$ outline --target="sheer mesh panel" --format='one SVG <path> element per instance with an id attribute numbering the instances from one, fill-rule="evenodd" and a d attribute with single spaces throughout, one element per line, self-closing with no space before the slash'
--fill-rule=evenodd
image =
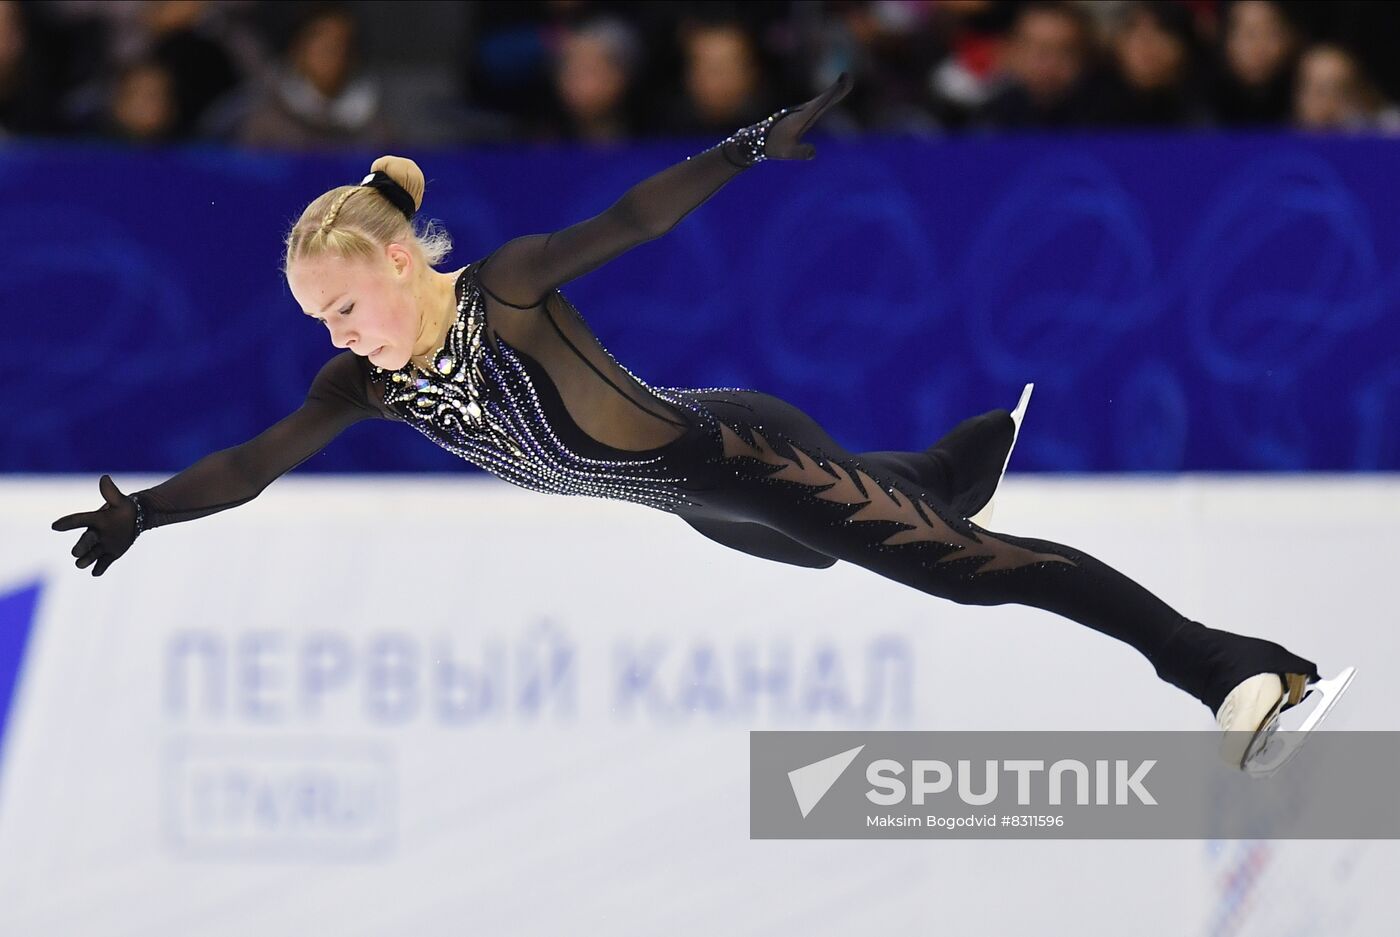
<path id="1" fill-rule="evenodd" d="M 528 356 L 543 369 L 554 386 L 571 420 L 586 436 L 603 446 L 624 451 L 644 451 L 667 445 L 681 437 L 689 426 L 682 413 L 652 394 L 619 365 L 595 337 L 571 304 L 556 291 L 548 295 L 538 307 L 523 309 L 504 304 L 486 294 L 486 328 L 514 350 Z"/>
<path id="2" fill-rule="evenodd" d="M 881 539 L 879 543 L 890 546 L 922 542 L 949 549 L 938 563 L 966 560 L 981 561 L 975 573 L 982 574 L 1050 562 L 1074 565 L 1073 561 L 1061 555 L 1033 550 L 1004 541 L 969 523 L 962 531 L 945 520 L 931 502 L 917 494 L 901 493 L 897 486 L 887 486 L 870 475 L 857 463 L 834 459 L 818 461 L 814 454 L 798 448 L 791 439 L 769 438 L 756 429 L 749 432 L 752 442 L 742 438 L 727 425 L 722 424 L 723 454 L 726 459 L 754 459 L 774 468 L 767 477 L 808 488 L 817 500 L 854 509 L 844 516 L 850 522 L 891 522 L 904 528 Z M 841 553 L 814 543 L 813 547 L 841 559 Z M 773 445 L 778 441 L 783 452 Z"/>

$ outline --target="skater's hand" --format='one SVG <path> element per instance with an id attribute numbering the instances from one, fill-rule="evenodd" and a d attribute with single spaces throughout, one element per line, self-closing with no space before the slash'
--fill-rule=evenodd
<path id="1" fill-rule="evenodd" d="M 773 115 L 774 122 L 768 131 L 764 152 L 768 158 L 809 160 L 815 157 L 815 149 L 811 144 L 801 142 L 802 135 L 833 106 L 841 101 L 853 87 L 853 81 L 847 72 L 842 72 L 833 84 L 816 97 L 794 108 L 786 108 Z"/>
<path id="2" fill-rule="evenodd" d="M 121 557 L 136 539 L 136 508 L 129 498 L 123 495 L 108 475 L 103 475 L 99 481 L 99 490 L 106 502 L 99 510 L 68 515 L 53 522 L 51 530 L 64 531 L 83 527 L 87 528 L 71 551 L 79 570 L 93 564 L 92 576 L 101 576 L 112 562 Z"/>

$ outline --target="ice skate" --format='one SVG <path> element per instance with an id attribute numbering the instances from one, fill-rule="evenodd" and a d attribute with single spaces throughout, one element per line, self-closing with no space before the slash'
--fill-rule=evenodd
<path id="1" fill-rule="evenodd" d="M 1004 474 L 1017 438 L 1022 420 L 1024 416 L 1034 385 L 1033 383 L 1027 383 L 1016 407 L 1011 413 L 1014 428 L 1011 444 L 1007 451 L 997 482 L 998 486 Z M 992 498 L 974 515 L 968 519 L 973 523 L 984 527 L 992 520 L 995 493 Z"/>
<path id="2" fill-rule="evenodd" d="M 1219 750 L 1222 761 L 1255 777 L 1265 777 L 1273 774 L 1302 747 L 1308 738 L 1307 734 L 1318 725 L 1348 686 L 1354 676 L 1355 667 L 1347 667 L 1336 678 L 1308 683 L 1306 675 L 1293 673 L 1287 674 L 1287 683 L 1276 673 L 1261 673 L 1244 680 L 1226 697 L 1217 714 L 1217 723 L 1223 732 Z M 1281 713 L 1297 705 L 1314 691 L 1321 695 L 1315 707 L 1296 730 L 1284 730 L 1295 734 L 1287 738 L 1276 736 Z"/>

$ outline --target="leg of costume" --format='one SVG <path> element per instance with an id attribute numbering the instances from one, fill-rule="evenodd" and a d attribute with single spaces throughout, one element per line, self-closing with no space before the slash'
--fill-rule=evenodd
<path id="1" fill-rule="evenodd" d="M 1012 435 L 1010 416 L 1007 410 L 998 410 L 965 420 L 924 452 L 893 451 L 865 452 L 854 456 L 863 464 L 873 465 L 934 493 L 958 515 L 967 518 L 981 509 L 993 495 Z M 686 523 L 708 538 L 749 555 L 807 568 L 829 568 L 837 559 L 807 548 L 773 529 L 756 523 L 685 517 Z"/>
<path id="2" fill-rule="evenodd" d="M 904 478 L 938 495 L 945 505 L 960 517 L 972 517 L 990 500 L 997 487 L 1007 454 L 1014 437 L 1014 427 L 1009 410 L 1000 409 L 965 419 L 935 444 L 923 452 L 884 451 L 859 453 L 855 457 L 863 463 Z"/>
<path id="3" fill-rule="evenodd" d="M 690 446 L 676 446 L 673 469 L 691 478 L 690 493 L 701 505 L 676 512 L 703 531 L 692 518 L 763 526 L 787 539 L 767 541 L 770 550 L 789 541 L 815 553 L 850 562 L 921 591 L 967 605 L 1023 604 L 1054 612 L 1132 645 L 1150 661 L 1160 677 L 1203 701 L 1214 712 L 1232 688 L 1257 672 L 1302 673 L 1317 678 L 1316 666 L 1272 642 L 1209 628 L 1184 617 L 1137 583 L 1081 550 L 1048 541 L 988 532 L 951 510 L 943 494 L 891 469 L 902 464 L 936 481 L 938 469 L 920 464 L 916 453 L 881 454 L 875 461 L 846 451 L 804 412 L 778 398 L 754 390 L 680 392 L 715 418 L 703 466 Z M 716 537 L 746 552 L 757 552 Z M 986 461 L 1001 469 L 995 456 Z"/>

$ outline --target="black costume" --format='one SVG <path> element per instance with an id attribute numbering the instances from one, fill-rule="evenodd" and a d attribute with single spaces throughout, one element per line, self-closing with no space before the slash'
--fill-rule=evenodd
<path id="1" fill-rule="evenodd" d="M 1314 665 L 1271 642 L 1211 629 L 1183 617 L 1133 581 L 1080 551 L 1056 543 L 988 532 L 966 520 L 991 498 L 1013 436 L 1005 409 L 969 419 L 926 452 L 848 453 L 804 412 L 774 396 L 747 389 L 652 388 L 630 373 L 604 349 L 558 287 L 637 245 L 662 235 L 739 173 L 770 156 L 811 157 L 800 135 L 849 89 L 844 79 L 801 108 L 785 110 L 638 184 L 603 213 L 552 234 L 517 238 L 465 269 L 457 280 L 457 316 L 428 373 L 411 364 L 390 373 L 347 349 L 322 367 L 301 407 L 253 439 L 209 456 L 165 482 L 91 514 L 70 516 L 93 526 L 73 554 L 104 569 L 142 529 L 198 518 L 245 503 L 361 419 L 380 418 L 407 422 L 434 442 L 514 484 L 544 492 L 629 500 L 676 514 L 702 534 L 731 548 L 779 562 L 821 569 L 843 559 L 930 594 L 972 605 L 1017 603 L 1049 610 L 1129 643 L 1148 658 L 1162 677 L 1216 710 L 1234 685 L 1259 672 L 1318 674 Z"/>

